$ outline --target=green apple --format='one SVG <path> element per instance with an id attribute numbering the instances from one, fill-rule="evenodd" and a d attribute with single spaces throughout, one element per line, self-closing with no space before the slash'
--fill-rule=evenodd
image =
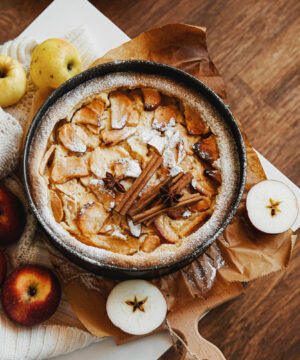
<path id="1" fill-rule="evenodd" d="M 0 55 L 0 107 L 6 107 L 12 105 L 18 102 L 24 94 L 26 90 L 26 74 L 23 68 L 20 63 L 16 60 L 8 56 L 4 55 Z"/>
<path id="2" fill-rule="evenodd" d="M 44 88 L 48 87 L 52 88 L 56 88 L 69 79 L 81 72 L 81 59 L 79 53 L 73 45 L 64 40 L 53 38 L 45 41 L 38 45 L 34 50 L 32 56 L 30 68 L 30 75 L 35 85 L 40 88 Z"/>

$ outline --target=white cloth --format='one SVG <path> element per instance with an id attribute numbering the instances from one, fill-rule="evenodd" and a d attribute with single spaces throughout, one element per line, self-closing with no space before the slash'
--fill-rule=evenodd
<path id="1" fill-rule="evenodd" d="M 86 331 L 63 296 L 57 312 L 46 323 L 30 328 L 20 327 L 12 323 L 4 314 L 0 304 L 0 360 L 29 360 L 46 359 L 79 349 L 99 340 Z M 28 76 L 28 82 L 27 91 L 23 98 L 15 105 L 0 111 L 0 178 L 7 176 L 15 169 L 19 158 L 21 141 L 23 134 L 22 128 L 25 127 L 32 103 L 33 96 L 36 89 Z M 16 267 L 25 263 L 36 263 L 51 266 L 43 239 L 44 235 L 40 230 L 36 231 L 36 222 L 29 210 L 21 181 L 13 174 L 3 180 L 6 187 L 10 189 L 23 203 L 26 211 L 27 224 L 21 238 L 17 244 L 9 247 L 5 250 L 9 264 L 9 271 Z M 99 55 L 94 51 L 93 41 L 86 27 L 81 26 L 63 37 L 77 48 L 82 58 L 83 69 L 87 68 Z M 5 54 L 13 57 L 23 64 L 24 68 L 28 71 L 32 51 L 36 43 L 33 39 L 17 39 L 0 46 L 0 54 Z"/>
<path id="2" fill-rule="evenodd" d="M 23 134 L 22 128 L 17 120 L 12 116 L 6 112 L 0 107 L 0 180 L 12 172 L 16 167 L 18 163 L 20 150 L 20 146 Z"/>

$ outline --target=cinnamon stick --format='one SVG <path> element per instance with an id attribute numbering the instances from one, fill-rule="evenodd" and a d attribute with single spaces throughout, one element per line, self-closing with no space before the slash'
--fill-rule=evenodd
<path id="1" fill-rule="evenodd" d="M 186 206 L 191 205 L 196 202 L 200 201 L 203 197 L 201 194 L 192 194 L 190 195 L 186 195 L 175 205 L 171 207 L 169 207 L 165 204 L 160 204 L 156 205 L 150 209 L 145 211 L 140 214 L 139 214 L 132 216 L 132 220 L 135 224 L 139 223 L 152 219 L 161 213 L 164 212 L 182 207 L 182 206 Z"/>
<path id="2" fill-rule="evenodd" d="M 115 211 L 119 212 L 121 215 L 125 215 L 131 206 L 138 196 L 140 192 L 144 187 L 158 168 L 159 168 L 163 161 L 163 159 L 159 154 L 154 154 L 150 161 L 149 161 L 147 165 L 142 172 L 129 189 L 124 195 L 116 206 Z"/>
<path id="3" fill-rule="evenodd" d="M 141 210 L 151 203 L 159 193 L 161 188 L 172 181 L 172 177 L 167 177 L 167 178 L 157 185 L 148 193 L 143 195 L 134 205 L 129 209 L 128 214 L 131 216 L 135 215 Z"/>
<path id="4" fill-rule="evenodd" d="M 177 178 L 178 181 L 175 181 L 171 184 L 170 189 L 172 191 L 173 191 L 178 194 L 190 183 L 193 177 L 191 173 L 187 172 L 189 173 L 181 173 L 177 175 L 174 179 L 174 180 Z M 153 218 L 151 218 L 145 223 L 148 227 L 150 225 L 153 220 Z M 155 206 L 162 203 L 162 199 L 160 199 L 153 205 Z"/>

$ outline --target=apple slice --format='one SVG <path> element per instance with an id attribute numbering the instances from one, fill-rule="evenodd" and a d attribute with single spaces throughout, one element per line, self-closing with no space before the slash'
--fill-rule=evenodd
<path id="1" fill-rule="evenodd" d="M 54 217 L 57 222 L 61 222 L 63 218 L 64 213 L 63 210 L 62 203 L 59 197 L 54 190 L 50 190 L 50 201 L 51 207 L 53 214 Z"/>
<path id="2" fill-rule="evenodd" d="M 0 286 L 3 282 L 6 274 L 7 268 L 7 263 L 6 258 L 3 251 L 0 248 Z"/>
<path id="3" fill-rule="evenodd" d="M 141 90 L 143 95 L 144 109 L 146 111 L 152 111 L 154 110 L 159 106 L 161 102 L 161 98 L 160 94 L 156 89 L 148 88 L 142 88 Z"/>
<path id="4" fill-rule="evenodd" d="M 281 182 L 273 180 L 266 180 L 257 184 L 251 188 L 247 196 L 246 202 L 246 206 L 249 219 L 255 228 L 265 233 L 274 234 L 285 232 L 287 230 L 292 226 L 296 219 L 298 214 L 298 205 L 297 200 L 293 192 L 288 186 Z"/>
<path id="5" fill-rule="evenodd" d="M 58 307 L 61 296 L 61 288 L 58 280 L 54 274 L 48 269 L 44 267 L 33 265 L 26 265 L 17 269 L 12 273 L 9 276 L 4 283 L 1 294 L 2 305 L 6 314 L 12 321 L 25 326 L 31 326 L 39 324 L 47 320 L 54 314 Z"/>
<path id="6" fill-rule="evenodd" d="M 199 158 L 201 160 L 210 164 L 211 164 L 218 159 L 219 155 L 216 138 L 215 135 L 211 134 L 209 136 L 205 138 L 200 140 L 200 142 L 196 143 L 193 145 L 193 149 L 195 153 Z"/>
<path id="7" fill-rule="evenodd" d="M 69 123 L 67 123 L 60 127 L 58 133 L 58 138 L 61 142 L 65 148 L 73 152 L 84 153 L 86 152 L 87 148 L 88 139 L 87 135 L 83 129 L 79 126 Z"/>
<path id="8" fill-rule="evenodd" d="M 115 163 L 113 167 L 115 176 L 119 178 L 130 177 L 136 178 L 140 175 L 142 171 L 138 161 L 128 158 L 119 158 Z"/>
<path id="9" fill-rule="evenodd" d="M 160 244 L 160 238 L 156 235 L 147 235 L 144 240 L 141 246 L 141 250 L 144 252 L 149 253 L 155 250 Z"/>
<path id="10" fill-rule="evenodd" d="M 61 157 L 57 159 L 54 159 L 54 163 L 51 174 L 51 178 L 53 182 L 58 184 L 62 184 L 71 179 L 75 177 L 83 177 L 89 175 L 89 171 L 88 166 L 86 160 L 82 157 L 71 156 L 67 157 Z"/>
<path id="11" fill-rule="evenodd" d="M 191 135 L 201 135 L 206 133 L 210 130 L 209 129 L 207 125 L 204 121 L 199 113 L 195 111 L 188 107 L 186 107 L 184 112 L 186 125 L 188 133 Z"/>
<path id="12" fill-rule="evenodd" d="M 213 181 L 218 185 L 220 185 L 222 181 L 221 176 L 221 174 L 219 170 L 217 169 L 207 169 L 204 171 L 204 175 L 209 179 Z"/>
<path id="13" fill-rule="evenodd" d="M 103 142 L 107 145 L 113 145 L 117 144 L 122 141 L 126 139 L 130 136 L 134 134 L 136 132 L 136 128 L 132 127 L 124 127 L 123 129 L 119 130 L 107 130 L 102 132 L 102 138 Z"/>
<path id="14" fill-rule="evenodd" d="M 111 128 L 114 129 L 123 129 L 125 126 L 128 120 L 131 115 L 133 108 L 132 102 L 130 98 L 124 94 L 117 92 L 115 92 L 110 95 L 111 111 Z"/>
<path id="15" fill-rule="evenodd" d="M 169 223 L 169 219 L 166 215 L 162 214 L 163 215 L 160 215 L 155 219 L 153 223 L 160 236 L 165 239 L 168 243 L 177 243 L 179 240 L 179 238 L 175 231 L 172 228 Z"/>
<path id="16" fill-rule="evenodd" d="M 109 213 L 105 210 L 103 205 L 98 202 L 91 202 L 84 205 L 80 211 L 78 215 L 77 222 L 78 227 L 84 236 L 88 236 L 97 234 L 99 232 L 109 215 Z"/>
<path id="17" fill-rule="evenodd" d="M 116 285 L 108 296 L 106 304 L 107 315 L 114 325 L 118 327 L 125 332 L 134 335 L 143 335 L 151 332 L 160 326 L 166 317 L 167 309 L 167 304 L 163 295 L 157 287 L 150 283 L 144 280 L 127 280 Z"/>
<path id="18" fill-rule="evenodd" d="M 82 124 L 91 125 L 99 127 L 101 124 L 101 119 L 99 115 L 94 111 L 94 109 L 88 106 L 86 106 L 77 111 L 73 117 L 73 122 L 77 124 Z"/>
<path id="19" fill-rule="evenodd" d="M 176 120 L 176 111 L 170 106 L 160 106 L 155 110 L 154 117 L 152 127 L 157 130 L 161 131 L 165 131 L 168 125 L 171 125 L 175 126 Z"/>

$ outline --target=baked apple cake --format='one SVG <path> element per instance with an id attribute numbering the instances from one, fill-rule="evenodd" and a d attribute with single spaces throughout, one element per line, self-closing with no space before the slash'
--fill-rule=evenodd
<path id="1" fill-rule="evenodd" d="M 31 188 L 34 200 L 46 223 L 57 236 L 70 246 L 98 261 L 124 266 L 144 267 L 163 264 L 166 259 L 178 259 L 197 248 L 206 238 L 215 232 L 224 220 L 223 216 L 234 195 L 234 189 L 239 178 L 235 146 L 230 133 L 221 117 L 204 98 L 181 85 L 165 78 L 152 75 L 125 74 L 118 73 L 89 81 L 68 93 L 50 108 L 41 123 L 31 146 L 29 165 Z"/>

